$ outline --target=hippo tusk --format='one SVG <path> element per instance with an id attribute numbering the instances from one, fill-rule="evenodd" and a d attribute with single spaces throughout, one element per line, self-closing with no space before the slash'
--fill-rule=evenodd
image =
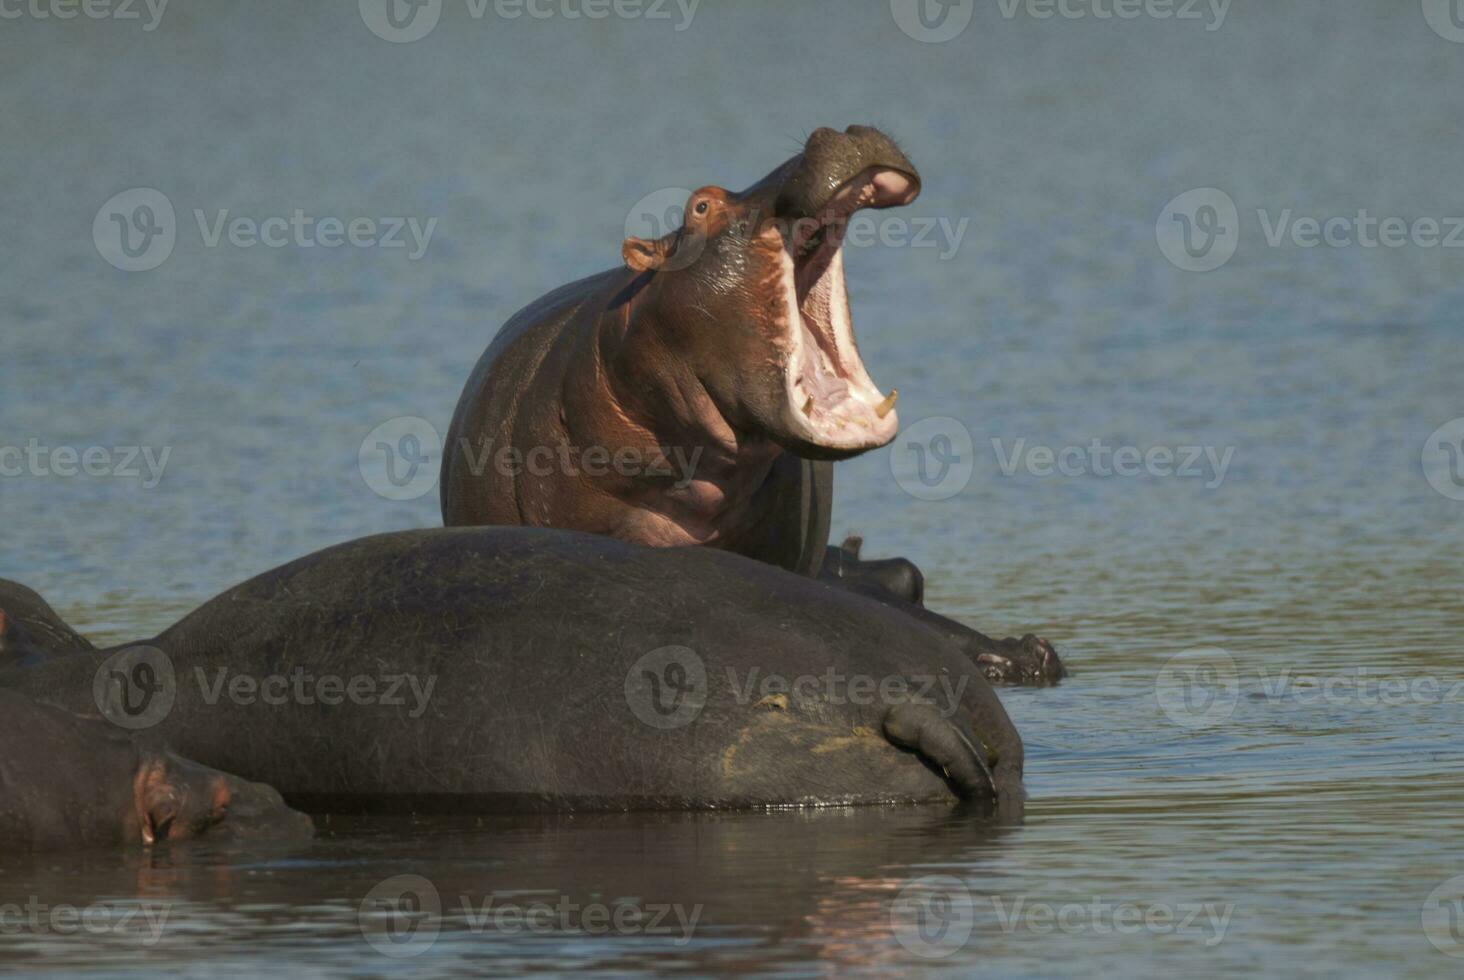
<path id="1" fill-rule="evenodd" d="M 803 412 L 806 416 L 811 418 L 813 412 L 814 400 L 812 396 L 809 396 L 806 401 L 802 409 Z"/>
<path id="2" fill-rule="evenodd" d="M 876 416 L 880 419 L 885 418 L 894 407 L 898 397 L 898 393 L 897 389 L 892 389 L 888 396 L 874 408 Z"/>

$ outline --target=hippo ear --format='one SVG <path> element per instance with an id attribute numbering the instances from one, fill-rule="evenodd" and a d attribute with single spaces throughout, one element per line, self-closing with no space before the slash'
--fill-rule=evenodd
<path id="1" fill-rule="evenodd" d="M 171 783 L 165 762 L 161 759 L 154 759 L 145 763 L 137 775 L 135 783 L 135 798 L 143 843 L 150 846 L 158 839 L 167 837 L 181 810 L 181 792 Z"/>
<path id="2" fill-rule="evenodd" d="M 143 842 L 148 845 L 165 838 L 181 839 L 193 836 L 224 820 L 231 804 L 231 791 L 223 774 L 183 759 L 175 758 L 170 753 L 145 763 L 137 778 L 137 801 Z"/>
<path id="3" fill-rule="evenodd" d="M 622 249 L 622 255 L 626 265 L 633 270 L 639 272 L 660 269 L 671 252 L 676 233 L 674 232 L 660 239 L 652 240 L 635 237 L 626 237 Z"/>

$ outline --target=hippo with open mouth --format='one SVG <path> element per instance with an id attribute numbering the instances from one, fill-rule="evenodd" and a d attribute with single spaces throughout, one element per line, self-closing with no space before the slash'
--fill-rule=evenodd
<path id="1" fill-rule="evenodd" d="M 832 463 L 886 445 L 897 435 L 896 391 L 881 391 L 865 368 L 855 341 L 844 274 L 843 242 L 850 219 L 859 209 L 907 206 L 921 191 L 920 173 L 890 138 L 872 127 L 852 126 L 844 132 L 819 128 L 798 153 L 742 193 L 704 186 L 689 197 L 682 226 L 656 240 L 628 237 L 621 246 L 625 266 L 558 288 L 510 318 L 479 360 L 461 396 L 448 434 L 440 485 L 445 525 L 521 524 L 587 531 L 655 547 L 703 544 L 919 607 L 924 583 L 918 569 L 903 559 L 863 562 L 856 547 L 829 548 Z M 1034 636 L 996 641 L 933 613 L 923 618 L 949 631 L 993 679 L 1047 683 L 1061 677 L 1064 668 L 1050 644 Z"/>

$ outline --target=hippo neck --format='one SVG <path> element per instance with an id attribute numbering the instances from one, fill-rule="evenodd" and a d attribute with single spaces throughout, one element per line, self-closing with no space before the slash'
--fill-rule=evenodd
<path id="1" fill-rule="evenodd" d="M 654 324 L 654 304 L 632 295 L 614 313 L 593 318 L 593 326 L 570 360 L 564 387 L 563 429 L 571 445 L 603 447 L 612 457 L 620 450 L 641 450 L 645 472 L 611 482 L 612 492 L 629 509 L 626 537 L 662 545 L 715 544 L 748 521 L 753 498 L 783 450 L 769 439 L 740 432 L 724 417 L 704 385 L 683 361 L 662 347 Z"/>

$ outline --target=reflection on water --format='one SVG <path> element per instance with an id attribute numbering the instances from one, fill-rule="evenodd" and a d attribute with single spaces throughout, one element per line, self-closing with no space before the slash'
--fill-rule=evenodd
<path id="1" fill-rule="evenodd" d="M 1030 746 L 1026 820 L 1004 827 L 939 808 L 329 825 L 317 842 L 284 852 L 183 848 L 150 856 L 0 857 L 0 956 L 28 970 L 262 972 L 376 974 L 670 969 L 1154 975 L 1190 970 L 1438 975 L 1455 966 L 1449 919 L 1462 874 L 1460 509 L 1443 468 L 1420 465 L 1429 434 L 1464 414 L 1457 249 L 1270 246 L 1263 225 L 1279 217 L 1456 215 L 1464 50 L 1430 30 L 1415 3 L 1236 5 L 1218 31 L 1174 21 L 1006 18 L 992 4 L 953 42 L 921 45 L 900 34 L 883 3 L 705 3 L 684 32 L 651 20 L 472 20 L 448 2 L 442 27 L 414 45 L 378 41 L 350 5 L 270 2 L 172 7 L 155 32 L 104 21 L 6 21 L 0 31 L 8 249 L 0 270 L 0 445 L 172 449 L 162 479 L 0 477 L 1 574 L 31 583 L 99 641 L 149 635 L 242 578 L 325 545 L 375 531 L 436 524 L 435 493 L 387 501 L 363 479 L 357 457 L 368 432 L 401 415 L 445 426 L 468 369 L 505 315 L 554 285 L 616 263 L 630 205 L 659 188 L 750 182 L 816 125 L 869 121 L 894 131 L 926 177 L 910 217 L 928 222 L 940 247 L 850 246 L 850 287 L 864 358 L 883 387 L 900 387 L 902 423 L 954 418 L 970 442 L 963 483 L 937 502 L 910 494 L 911 445 L 842 464 L 834 532 L 862 531 L 870 554 L 906 552 L 927 570 L 931 603 L 996 633 L 1045 632 L 1067 653 L 1075 675 L 1057 689 L 1003 695 Z M 291 215 L 439 219 L 421 259 L 382 249 L 210 246 L 195 217 Z M 179 215 L 176 248 L 153 272 L 121 273 L 98 256 L 91 227 L 102 202 L 134 186 L 161 190 Z M 1238 250 L 1213 273 L 1182 272 L 1156 246 L 1155 219 L 1183 191 L 1219 187 L 1239 208 Z M 1118 448 L 1211 451 L 1198 475 L 1101 475 Z M 65 931 L 23 909 L 82 909 L 96 928 Z M 1041 452 L 1078 451 L 1080 475 L 1043 474 Z M 643 929 L 631 913 L 654 905 L 682 911 Z M 535 909 L 553 910 L 547 928 L 513 928 Z M 632 924 L 600 931 L 591 905 Z"/>

